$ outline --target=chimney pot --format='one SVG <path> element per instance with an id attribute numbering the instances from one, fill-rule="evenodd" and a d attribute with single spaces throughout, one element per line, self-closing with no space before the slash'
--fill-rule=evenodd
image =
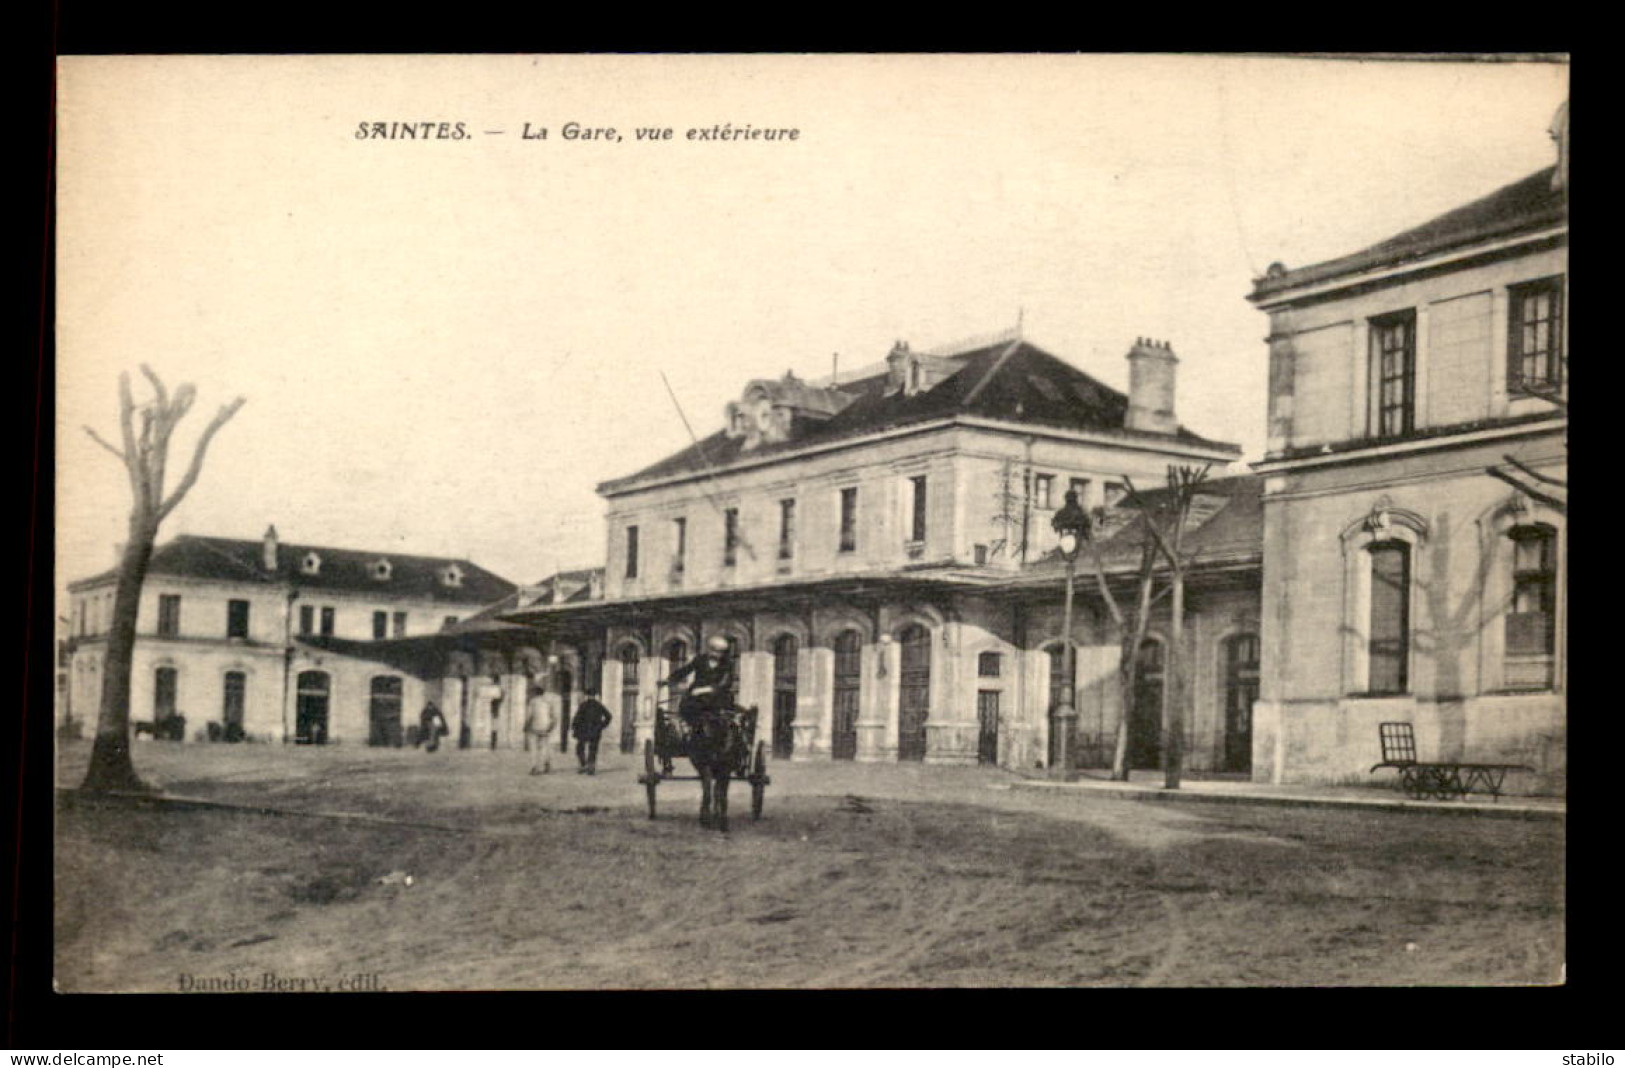
<path id="1" fill-rule="evenodd" d="M 1177 360 L 1168 341 L 1140 338 L 1126 356 L 1130 364 L 1129 402 L 1125 425 L 1128 429 L 1163 434 L 1174 434 L 1178 427 L 1174 408 Z"/>

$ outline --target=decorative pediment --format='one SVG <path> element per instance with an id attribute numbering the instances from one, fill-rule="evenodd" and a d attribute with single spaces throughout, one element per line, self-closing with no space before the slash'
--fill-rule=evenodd
<path id="1" fill-rule="evenodd" d="M 729 403 L 725 413 L 726 437 L 743 440 L 743 449 L 749 450 L 764 444 L 786 441 L 792 437 L 798 421 L 822 421 L 837 413 L 853 401 L 853 397 L 837 389 L 811 386 L 788 371 L 782 379 L 755 379 L 747 385 L 740 399 Z"/>

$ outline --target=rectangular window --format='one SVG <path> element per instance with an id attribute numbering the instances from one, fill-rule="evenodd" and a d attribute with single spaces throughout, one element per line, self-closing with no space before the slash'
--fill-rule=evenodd
<path id="1" fill-rule="evenodd" d="M 249 623 L 250 603 L 245 600 L 235 600 L 228 601 L 228 615 L 227 638 L 234 638 L 247 639 L 249 635 Z"/>
<path id="2" fill-rule="evenodd" d="M 1089 479 L 1074 477 L 1069 480 L 1069 492 L 1075 493 L 1079 506 L 1086 509 L 1090 507 L 1088 494 Z"/>
<path id="3" fill-rule="evenodd" d="M 394 637 L 399 638 L 406 636 L 407 624 L 407 613 L 403 611 L 398 611 L 393 613 L 392 618 L 392 632 Z"/>
<path id="4" fill-rule="evenodd" d="M 780 501 L 781 518 L 778 555 L 780 560 L 788 560 L 794 557 L 796 503 L 795 499 L 785 499 Z"/>
<path id="5" fill-rule="evenodd" d="M 912 515 L 910 540 L 914 542 L 922 542 L 926 540 L 927 532 L 927 477 L 922 475 L 910 478 L 912 497 Z"/>
<path id="6" fill-rule="evenodd" d="M 1002 672 L 1001 654 L 994 652 L 983 652 L 978 655 L 978 676 L 985 678 L 999 678 Z"/>
<path id="7" fill-rule="evenodd" d="M 372 615 L 372 634 L 374 640 L 387 638 L 388 613 L 384 611 L 375 611 Z"/>
<path id="8" fill-rule="evenodd" d="M 173 637 L 178 635 L 180 631 L 180 617 L 181 599 L 180 595 L 162 594 L 159 598 L 158 626 L 157 633 L 161 636 Z"/>
<path id="9" fill-rule="evenodd" d="M 625 578 L 636 578 L 638 574 L 638 563 L 639 531 L 636 525 L 626 527 L 626 555 Z"/>
<path id="10" fill-rule="evenodd" d="M 1378 433 L 1380 437 L 1396 437 L 1411 433 L 1414 429 L 1415 389 L 1415 312 L 1408 310 L 1398 314 L 1372 320 L 1370 328 L 1370 350 L 1377 391 Z"/>
<path id="11" fill-rule="evenodd" d="M 858 493 L 857 487 L 850 487 L 840 490 L 840 519 L 838 548 L 840 552 L 854 552 L 857 544 L 857 515 Z"/>
<path id="12" fill-rule="evenodd" d="M 1508 689 L 1549 689 L 1553 683 L 1556 618 L 1556 535 L 1552 528 L 1543 525 L 1517 527 L 1509 533 L 1513 543 L 1512 597 L 1505 623 L 1505 684 Z"/>
<path id="13" fill-rule="evenodd" d="M 334 634 L 335 612 L 334 608 L 330 606 L 325 606 L 321 608 L 321 636 L 331 636 Z"/>
<path id="14" fill-rule="evenodd" d="M 686 517 L 680 517 L 673 520 L 673 546 L 672 569 L 673 573 L 680 574 L 686 569 L 686 534 L 687 528 Z"/>
<path id="15" fill-rule="evenodd" d="M 1561 384 L 1564 359 L 1562 337 L 1563 279 L 1551 278 L 1510 288 L 1509 299 L 1508 388 L 1512 391 L 1551 391 Z"/>
<path id="16" fill-rule="evenodd" d="M 724 510 L 724 545 L 723 564 L 727 567 L 735 566 L 737 559 L 737 555 L 739 540 L 739 510 L 735 507 Z"/>
<path id="17" fill-rule="evenodd" d="M 1050 474 L 1037 474 L 1034 481 L 1034 508 L 1047 510 L 1054 508 L 1053 497 L 1054 476 Z"/>
<path id="18" fill-rule="evenodd" d="M 1375 694 L 1404 694 L 1408 688 L 1408 658 L 1410 579 L 1410 548 L 1403 541 L 1373 544 L 1369 549 L 1371 576 L 1368 692 Z"/>
<path id="19" fill-rule="evenodd" d="M 313 633 L 315 628 L 315 610 L 313 605 L 302 605 L 299 610 L 299 632 L 303 635 L 309 635 Z"/>

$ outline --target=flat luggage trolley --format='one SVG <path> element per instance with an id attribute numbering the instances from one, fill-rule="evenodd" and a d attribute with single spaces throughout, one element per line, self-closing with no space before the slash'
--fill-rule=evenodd
<path id="1" fill-rule="evenodd" d="M 1512 770 L 1533 771 L 1528 765 L 1496 763 L 1417 762 L 1413 725 L 1405 722 L 1389 722 L 1378 725 L 1383 761 L 1371 767 L 1371 774 L 1382 768 L 1395 768 L 1399 774 L 1399 785 L 1410 799 L 1459 800 L 1474 790 L 1489 793 L 1497 802 L 1506 774 Z"/>
<path id="2" fill-rule="evenodd" d="M 699 775 L 679 775 L 673 773 L 673 761 L 689 756 L 685 737 L 677 715 L 678 698 L 674 696 L 668 701 L 656 705 L 654 737 L 644 742 L 644 771 L 636 780 L 646 788 L 650 820 L 656 818 L 658 786 L 664 781 L 702 781 Z M 758 709 L 753 706 L 733 710 L 731 714 L 739 715 L 746 743 L 733 770 L 733 777 L 750 783 L 752 795 L 751 806 L 752 819 L 760 820 L 763 808 L 766 788 L 771 782 L 767 769 L 767 743 L 755 740 Z"/>

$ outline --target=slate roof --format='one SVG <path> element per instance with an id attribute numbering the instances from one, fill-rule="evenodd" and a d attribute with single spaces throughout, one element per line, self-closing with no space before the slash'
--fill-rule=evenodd
<path id="1" fill-rule="evenodd" d="M 559 572 L 529 587 L 515 588 L 512 592 L 474 614 L 442 630 L 441 634 L 465 634 L 507 630 L 528 629 L 520 625 L 504 621 L 501 616 L 526 608 L 565 604 L 585 603 L 601 597 L 604 568 L 594 568 Z M 562 598 L 557 595 L 561 587 L 569 591 Z"/>
<path id="2" fill-rule="evenodd" d="M 1567 222 L 1567 188 L 1553 189 L 1554 167 L 1549 167 L 1479 199 L 1355 253 L 1256 279 L 1249 299 L 1256 302 L 1287 289 L 1365 271 L 1394 266 L 1465 245 L 1544 229 Z"/>
<path id="3" fill-rule="evenodd" d="M 278 545 L 276 570 L 261 567 L 263 541 L 188 535 L 180 535 L 155 549 L 149 567 L 149 575 L 165 575 L 233 583 L 293 584 L 304 590 L 360 592 L 375 596 L 436 601 L 453 604 L 488 604 L 513 594 L 515 585 L 467 560 L 283 543 Z M 453 563 L 463 572 L 460 586 L 448 588 L 440 579 L 440 570 Z M 312 550 L 322 559 L 318 575 L 303 574 L 300 562 Z M 70 590 L 93 585 L 116 577 L 116 569 L 70 584 Z M 372 577 L 372 565 L 381 559 L 389 560 L 392 576 L 384 581 Z"/>
<path id="4" fill-rule="evenodd" d="M 1124 426 L 1128 405 L 1127 396 L 1025 340 L 990 345 L 954 356 L 961 368 L 927 390 L 908 396 L 901 392 L 886 395 L 887 375 L 879 374 L 840 384 L 839 389 L 854 396 L 854 401 L 825 421 L 812 423 L 786 442 L 760 445 L 746 453 L 743 438 L 729 438 L 720 431 L 632 475 L 601 483 L 597 492 L 608 495 L 628 490 L 646 481 L 728 467 L 736 461 L 770 456 L 812 445 L 955 416 L 968 415 L 1108 434 L 1128 440 L 1168 441 L 1241 453 L 1237 445 L 1204 438 L 1181 426 L 1173 436 L 1130 430 Z"/>

